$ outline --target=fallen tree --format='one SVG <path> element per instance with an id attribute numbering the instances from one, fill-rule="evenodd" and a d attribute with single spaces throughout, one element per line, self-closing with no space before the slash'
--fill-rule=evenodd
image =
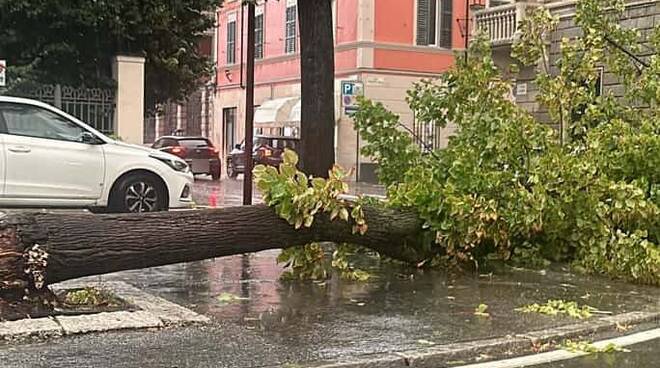
<path id="1" fill-rule="evenodd" d="M 280 217 L 269 207 L 262 205 L 198 211 L 145 214 L 94 215 L 82 214 L 54 214 L 40 213 L 9 215 L 0 222 L 0 298 L 18 300 L 28 293 L 37 291 L 49 284 L 80 277 L 233 255 L 294 246 L 323 241 L 358 244 L 372 249 L 383 255 L 409 262 L 419 262 L 425 257 L 415 252 L 415 246 L 422 227 L 421 219 L 415 213 L 368 206 L 363 209 L 366 220 L 371 224 L 369 231 L 362 235 L 354 232 L 351 222 L 330 219 L 328 215 L 319 214 L 311 227 L 297 230 Z"/>

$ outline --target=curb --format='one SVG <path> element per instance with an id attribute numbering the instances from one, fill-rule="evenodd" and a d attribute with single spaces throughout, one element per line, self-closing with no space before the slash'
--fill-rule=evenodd
<path id="1" fill-rule="evenodd" d="M 562 349 L 558 349 L 533 355 L 528 355 L 512 358 L 507 358 L 500 360 L 482 363 L 477 363 L 468 365 L 464 365 L 454 368 L 511 368 L 534 367 L 587 356 L 591 353 L 576 351 L 569 351 Z M 650 341 L 660 339 L 660 328 L 656 328 L 635 333 L 619 337 L 593 342 L 594 347 L 601 348 L 606 348 L 608 345 L 613 344 L 618 347 L 625 347 Z"/>
<path id="2" fill-rule="evenodd" d="M 158 328 L 196 324 L 208 324 L 210 319 L 181 306 L 145 292 L 127 283 L 115 281 L 111 282 L 80 282 L 72 281 L 58 284 L 52 287 L 53 291 L 86 287 L 91 287 L 105 289 L 138 308 L 136 311 L 126 311 L 108 312 L 70 316 L 55 316 L 33 319 L 26 319 L 15 321 L 0 322 L 0 340 L 18 340 L 30 338 L 38 339 L 96 332 Z"/>
<path id="3" fill-rule="evenodd" d="M 660 327 L 660 310 L 647 312 L 631 312 L 602 318 L 587 324 L 574 324 L 510 336 L 443 345 L 438 345 L 424 349 L 359 356 L 338 362 L 324 362 L 305 366 L 311 368 L 398 368 L 409 367 L 432 368 L 446 367 L 449 361 L 468 360 L 482 354 L 493 356 L 509 356 L 536 353 L 534 347 L 553 342 L 559 342 L 566 339 L 583 338 L 596 335 L 607 334 L 621 336 L 627 334 L 616 331 L 619 325 L 634 325 L 653 324 L 655 329 Z M 630 333 L 635 331 L 632 327 Z"/>

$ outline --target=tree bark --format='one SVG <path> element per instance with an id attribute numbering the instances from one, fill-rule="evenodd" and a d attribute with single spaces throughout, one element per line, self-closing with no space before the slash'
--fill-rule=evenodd
<path id="1" fill-rule="evenodd" d="M 335 131 L 334 58 L 334 44 L 332 12 L 331 0 L 297 0 L 300 29 L 301 61 L 301 128 L 300 167 L 303 172 L 318 177 L 327 177 L 329 169 L 333 166 L 335 161 L 334 142 Z"/>
<path id="2" fill-rule="evenodd" d="M 380 208 L 364 207 L 365 215 L 369 229 L 365 235 L 353 234 L 351 224 L 341 220 L 330 221 L 326 215 L 317 215 L 311 228 L 297 230 L 279 217 L 268 206 L 258 205 L 200 211 L 110 215 L 34 214 L 11 215 L 0 222 L 0 298 L 20 295 L 23 290 L 37 290 L 48 284 L 75 278 L 132 269 L 136 269 L 281 248 L 323 241 L 363 245 L 393 258 L 417 263 L 427 257 L 416 251 L 423 224 L 415 213 Z"/>

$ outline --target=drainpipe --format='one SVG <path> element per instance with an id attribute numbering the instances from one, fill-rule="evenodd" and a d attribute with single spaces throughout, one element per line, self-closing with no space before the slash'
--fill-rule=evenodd
<path id="1" fill-rule="evenodd" d="M 244 13 L 245 4 L 244 2 L 241 6 L 241 41 L 240 45 L 241 50 L 240 57 L 240 88 L 244 89 L 246 88 L 244 84 L 244 28 L 245 30 L 244 23 L 244 18 L 245 20 Z"/>

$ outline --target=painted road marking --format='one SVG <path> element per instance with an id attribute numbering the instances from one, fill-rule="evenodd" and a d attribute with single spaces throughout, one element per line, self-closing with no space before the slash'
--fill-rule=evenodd
<path id="1" fill-rule="evenodd" d="M 527 367 L 572 359 L 588 355 L 588 353 L 576 353 L 563 350 L 558 350 L 549 352 L 515 358 L 504 360 L 487 362 L 456 367 L 454 368 L 518 368 Z M 595 347 L 602 348 L 606 347 L 610 343 L 620 346 L 628 346 L 637 344 L 656 339 L 660 339 L 660 327 L 652 330 L 640 332 L 634 334 L 592 343 Z"/>

